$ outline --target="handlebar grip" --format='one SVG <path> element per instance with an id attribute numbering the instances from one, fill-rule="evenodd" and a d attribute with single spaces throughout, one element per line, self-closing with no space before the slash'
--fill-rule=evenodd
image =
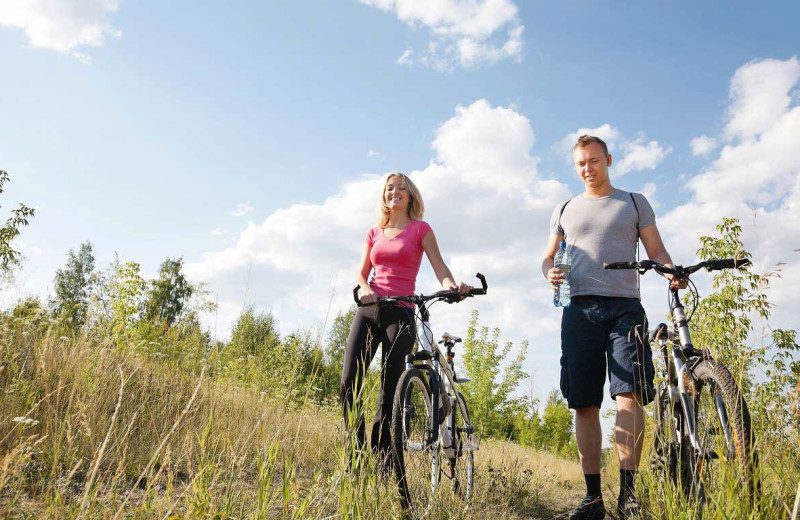
<path id="1" fill-rule="evenodd" d="M 358 291 L 360 287 L 359 285 L 358 285 L 354 287 L 353 292 L 353 297 L 355 302 L 358 307 L 361 307 L 365 305 L 360 301 L 360 299 L 358 295 Z"/>
<path id="2" fill-rule="evenodd" d="M 603 269 L 613 270 L 632 269 L 637 269 L 636 263 L 626 262 L 619 262 L 609 263 L 603 262 Z"/>
<path id="3" fill-rule="evenodd" d="M 476 276 L 480 281 L 483 289 L 472 289 L 470 292 L 471 295 L 485 295 L 488 289 L 488 285 L 485 278 L 481 273 L 477 273 Z"/>
<path id="4" fill-rule="evenodd" d="M 743 267 L 751 264 L 751 262 L 748 258 L 738 259 L 729 258 L 727 259 L 723 259 L 709 260 L 706 264 L 707 270 L 717 270 L 737 268 Z"/>

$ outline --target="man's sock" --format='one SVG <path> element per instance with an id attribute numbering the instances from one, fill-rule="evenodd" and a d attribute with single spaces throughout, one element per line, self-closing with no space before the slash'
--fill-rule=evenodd
<path id="1" fill-rule="evenodd" d="M 600 474 L 584 474 L 586 484 L 587 492 L 587 497 L 596 498 L 601 498 L 601 478 Z"/>
<path id="2" fill-rule="evenodd" d="M 635 482 L 636 470 L 630 470 L 620 469 L 620 496 L 624 496 L 633 495 Z"/>

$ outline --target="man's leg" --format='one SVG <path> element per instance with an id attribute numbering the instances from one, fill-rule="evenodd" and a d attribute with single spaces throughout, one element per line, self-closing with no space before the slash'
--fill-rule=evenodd
<path id="1" fill-rule="evenodd" d="M 642 406 L 631 392 L 616 395 L 617 410 L 616 423 L 616 441 L 621 470 L 627 470 L 636 471 L 640 461 L 644 435 L 644 414 Z"/>
<path id="2" fill-rule="evenodd" d="M 647 321 L 639 300 L 630 299 L 619 299 L 615 305 L 615 320 L 610 337 L 609 354 L 608 362 L 611 392 L 617 403 L 616 429 L 615 434 L 620 463 L 620 492 L 618 500 L 618 517 L 625 518 L 638 515 L 639 507 L 634 494 L 634 487 L 636 472 L 640 460 L 644 435 L 644 415 L 642 407 L 650 402 L 654 394 L 653 385 L 654 370 L 651 351 L 645 340 L 647 333 Z"/>
<path id="3" fill-rule="evenodd" d="M 575 427 L 576 431 L 576 440 L 581 464 L 584 474 L 589 475 L 599 475 L 601 468 L 601 458 L 602 436 L 599 416 L 600 408 L 593 406 L 576 409 Z"/>

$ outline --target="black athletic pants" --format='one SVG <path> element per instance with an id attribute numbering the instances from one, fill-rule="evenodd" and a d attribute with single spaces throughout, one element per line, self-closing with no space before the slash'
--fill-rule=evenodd
<path id="1" fill-rule="evenodd" d="M 359 414 L 354 423 L 354 431 L 349 433 L 355 436 L 356 448 L 361 449 L 365 442 L 365 427 L 363 415 L 360 411 L 364 375 L 377 351 L 378 343 L 382 348 L 382 367 L 377 409 L 371 433 L 371 446 L 374 451 L 389 455 L 391 447 L 391 436 L 390 427 L 393 399 L 398 381 L 405 367 L 405 356 L 411 353 L 416 339 L 414 310 L 408 307 L 383 305 L 358 307 L 351 327 L 345 350 L 340 391 L 340 397 L 346 429 L 350 423 L 348 419 L 352 410 Z"/>

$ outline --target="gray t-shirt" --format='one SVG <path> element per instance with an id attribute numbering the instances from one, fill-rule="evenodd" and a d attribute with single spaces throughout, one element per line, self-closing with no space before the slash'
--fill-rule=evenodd
<path id="1" fill-rule="evenodd" d="M 632 270 L 603 270 L 603 262 L 635 262 L 639 231 L 655 223 L 655 216 L 651 206 L 643 195 L 635 193 L 636 207 L 629 192 L 617 189 L 611 195 L 599 198 L 591 198 L 581 195 L 557 206 L 551 217 L 550 228 L 552 234 L 566 237 L 567 248 L 572 258 L 570 277 L 571 295 L 592 295 L 640 298 L 637 282 L 637 272 Z M 566 208 L 560 213 L 566 203 Z"/>

